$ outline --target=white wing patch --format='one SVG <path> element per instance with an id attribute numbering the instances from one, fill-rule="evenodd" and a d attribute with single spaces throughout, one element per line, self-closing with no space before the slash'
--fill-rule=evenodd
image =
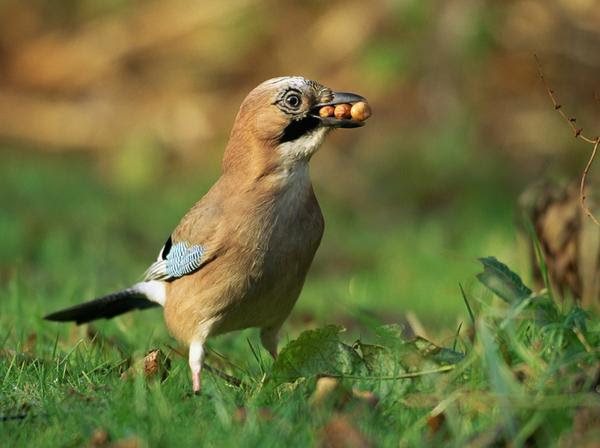
<path id="1" fill-rule="evenodd" d="M 178 278 L 191 273 L 198 269 L 202 265 L 202 260 L 205 250 L 203 246 L 197 245 L 189 245 L 185 242 L 180 242 L 171 246 L 169 251 L 164 259 L 163 251 L 162 249 L 158 260 L 149 267 L 144 276 L 144 280 L 166 280 Z"/>

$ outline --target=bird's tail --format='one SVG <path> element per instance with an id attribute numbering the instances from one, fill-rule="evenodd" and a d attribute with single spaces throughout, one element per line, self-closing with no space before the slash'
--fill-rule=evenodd
<path id="1" fill-rule="evenodd" d="M 114 293 L 52 313 L 43 318 L 47 320 L 64 322 L 69 321 L 74 321 L 78 324 L 86 323 L 98 319 L 103 318 L 108 319 L 113 317 L 135 309 L 144 309 L 159 306 L 159 304 L 149 300 L 146 294 L 138 289 L 134 288 L 130 288 Z"/>

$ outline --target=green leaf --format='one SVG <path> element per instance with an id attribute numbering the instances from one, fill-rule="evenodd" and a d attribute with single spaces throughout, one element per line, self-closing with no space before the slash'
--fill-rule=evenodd
<path id="1" fill-rule="evenodd" d="M 484 272 L 477 274 L 478 280 L 502 299 L 509 303 L 514 303 L 519 302 L 530 296 L 532 292 L 528 287 L 524 285 L 520 277 L 509 269 L 507 266 L 499 261 L 494 257 L 484 257 L 479 259 L 484 267 Z"/>
<path id="2" fill-rule="evenodd" d="M 341 342 L 338 334 L 344 331 L 344 327 L 331 325 L 320 329 L 305 331 L 295 340 L 289 343 L 280 353 L 272 368 L 271 380 L 277 383 L 293 381 L 302 377 L 313 377 L 319 375 L 358 375 L 366 373 L 366 367 L 364 362 L 357 352 L 350 346 Z"/>
<path id="3" fill-rule="evenodd" d="M 342 342 L 339 336 L 344 328 L 337 326 L 328 326 L 324 328 L 304 332 L 295 340 L 289 343 L 281 352 L 273 366 L 268 383 L 262 392 L 262 397 L 280 397 L 299 387 L 314 387 L 314 381 L 306 381 L 321 376 L 333 376 L 350 381 L 360 390 L 372 390 L 380 396 L 394 395 L 399 399 L 410 387 L 415 387 L 420 381 L 413 379 L 397 379 L 396 377 L 413 372 L 434 369 L 456 363 L 463 359 L 463 354 L 438 346 L 423 338 L 403 339 L 402 328 L 397 325 L 387 325 L 376 329 L 376 340 L 374 344 L 365 343 L 359 340 L 350 346 Z"/>
<path id="4" fill-rule="evenodd" d="M 386 325 L 376 329 L 378 345 L 365 344 L 361 341 L 357 341 L 354 346 L 359 349 L 371 375 L 396 375 L 402 373 L 444 366 L 457 363 L 464 358 L 463 354 L 447 348 L 441 347 L 424 338 L 418 336 L 408 340 L 402 338 L 401 327 L 394 325 Z"/>

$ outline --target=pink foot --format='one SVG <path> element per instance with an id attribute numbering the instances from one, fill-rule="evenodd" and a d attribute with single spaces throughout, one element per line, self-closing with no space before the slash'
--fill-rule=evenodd
<path id="1" fill-rule="evenodd" d="M 198 372 L 193 372 L 192 374 L 193 388 L 193 392 L 195 395 L 199 395 L 201 390 L 200 373 Z"/>

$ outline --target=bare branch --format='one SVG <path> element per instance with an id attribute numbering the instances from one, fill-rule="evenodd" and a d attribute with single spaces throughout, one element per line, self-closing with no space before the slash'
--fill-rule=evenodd
<path id="1" fill-rule="evenodd" d="M 596 225 L 600 226 L 600 222 L 598 220 L 587 206 L 585 202 L 586 201 L 585 188 L 585 184 L 588 172 L 593 162 L 596 155 L 597 150 L 600 143 L 600 137 L 597 137 L 590 157 L 583 172 L 581 179 L 580 186 L 580 203 L 582 208 L 586 214 Z"/>
<path id="2" fill-rule="evenodd" d="M 582 140 L 590 144 L 594 145 L 589 159 L 582 174 L 580 184 L 580 204 L 582 209 L 585 213 L 594 223 L 600 227 L 600 222 L 593 214 L 586 204 L 585 185 L 588 173 L 594 161 L 598 147 L 600 143 L 600 136 L 593 138 L 586 136 L 583 132 L 583 128 L 576 126 L 576 117 L 568 117 L 562 109 L 562 105 L 558 103 L 553 90 L 549 86 L 544 76 L 539 58 L 534 53 L 534 57 L 536 62 L 538 73 L 555 108 L 572 130 L 574 137 Z"/>

